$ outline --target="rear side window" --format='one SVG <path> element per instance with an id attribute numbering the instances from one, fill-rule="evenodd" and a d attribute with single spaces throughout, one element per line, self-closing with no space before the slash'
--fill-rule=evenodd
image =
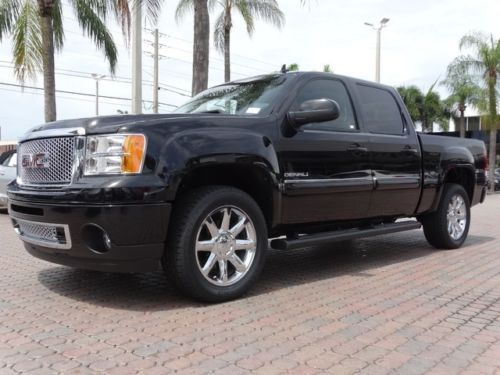
<path id="1" fill-rule="evenodd" d="M 358 89 L 361 105 L 361 109 L 366 125 L 367 131 L 374 133 L 400 135 L 404 133 L 404 126 L 400 109 L 393 95 L 388 91 L 383 89 L 362 85 L 358 85 Z"/>
<path id="2" fill-rule="evenodd" d="M 295 111 L 300 110 L 300 106 L 306 101 L 316 99 L 331 99 L 336 101 L 340 108 L 340 115 L 338 119 L 320 123 L 308 124 L 301 129 L 344 132 L 355 132 L 358 130 L 350 99 L 346 89 L 343 83 L 337 80 L 329 79 L 317 79 L 306 83 L 299 92 L 293 104 L 291 109 Z"/>

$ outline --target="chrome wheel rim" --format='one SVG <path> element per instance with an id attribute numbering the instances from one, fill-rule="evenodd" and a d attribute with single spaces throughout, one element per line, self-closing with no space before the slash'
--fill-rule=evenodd
<path id="1" fill-rule="evenodd" d="M 453 196 L 448 206 L 447 215 L 447 226 L 448 232 L 450 236 L 453 240 L 459 240 L 463 235 L 465 231 L 467 222 L 467 212 L 465 202 L 462 196 L 457 194 Z"/>
<path id="2" fill-rule="evenodd" d="M 249 216 L 241 209 L 231 206 L 223 206 L 211 212 L 203 221 L 197 233 L 195 245 L 196 257 L 198 269 L 207 281 L 218 286 L 227 286 L 235 284 L 249 272 L 255 258 L 257 243 L 255 227 Z"/>

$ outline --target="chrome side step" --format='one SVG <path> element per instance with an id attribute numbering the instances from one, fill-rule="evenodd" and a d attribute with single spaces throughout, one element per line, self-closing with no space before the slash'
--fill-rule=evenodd
<path id="1" fill-rule="evenodd" d="M 326 243 L 335 242 L 368 237 L 411 230 L 418 229 L 421 227 L 421 223 L 417 221 L 406 221 L 404 222 L 385 224 L 381 224 L 373 227 L 365 228 L 358 228 L 313 234 L 309 235 L 304 235 L 292 240 L 282 239 L 276 239 L 271 241 L 271 248 L 279 250 L 290 250 L 320 245 Z"/>

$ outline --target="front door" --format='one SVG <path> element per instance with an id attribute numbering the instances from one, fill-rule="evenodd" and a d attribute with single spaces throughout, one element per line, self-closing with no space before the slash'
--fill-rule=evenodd
<path id="1" fill-rule="evenodd" d="M 298 110 L 303 102 L 314 99 L 334 99 L 340 106 L 340 117 L 333 121 L 310 124 L 301 127 L 296 134 L 281 139 L 278 152 L 283 180 L 283 222 L 288 224 L 308 222 L 318 222 L 355 219 L 366 217 L 369 207 L 373 181 L 369 164 L 368 142 L 370 136 L 360 131 L 353 109 L 351 100 L 343 82 L 334 78 L 329 79 L 322 78 L 309 81 L 300 89 L 290 109 L 292 111 Z"/>

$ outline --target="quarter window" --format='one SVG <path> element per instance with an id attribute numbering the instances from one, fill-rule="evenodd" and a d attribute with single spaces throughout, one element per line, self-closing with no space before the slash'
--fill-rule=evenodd
<path id="1" fill-rule="evenodd" d="M 358 84 L 358 89 L 363 116 L 367 130 L 372 133 L 400 135 L 404 133 L 404 126 L 400 109 L 394 97 L 389 91 L 382 89 Z"/>
<path id="2" fill-rule="evenodd" d="M 292 106 L 291 110 L 295 111 L 299 111 L 302 104 L 306 101 L 316 99 L 331 99 L 336 101 L 340 108 L 340 116 L 336 120 L 324 122 L 305 125 L 302 129 L 329 131 L 350 132 L 354 132 L 358 130 L 350 99 L 346 89 L 341 81 L 330 79 L 317 79 L 309 82 L 300 90 Z"/>

